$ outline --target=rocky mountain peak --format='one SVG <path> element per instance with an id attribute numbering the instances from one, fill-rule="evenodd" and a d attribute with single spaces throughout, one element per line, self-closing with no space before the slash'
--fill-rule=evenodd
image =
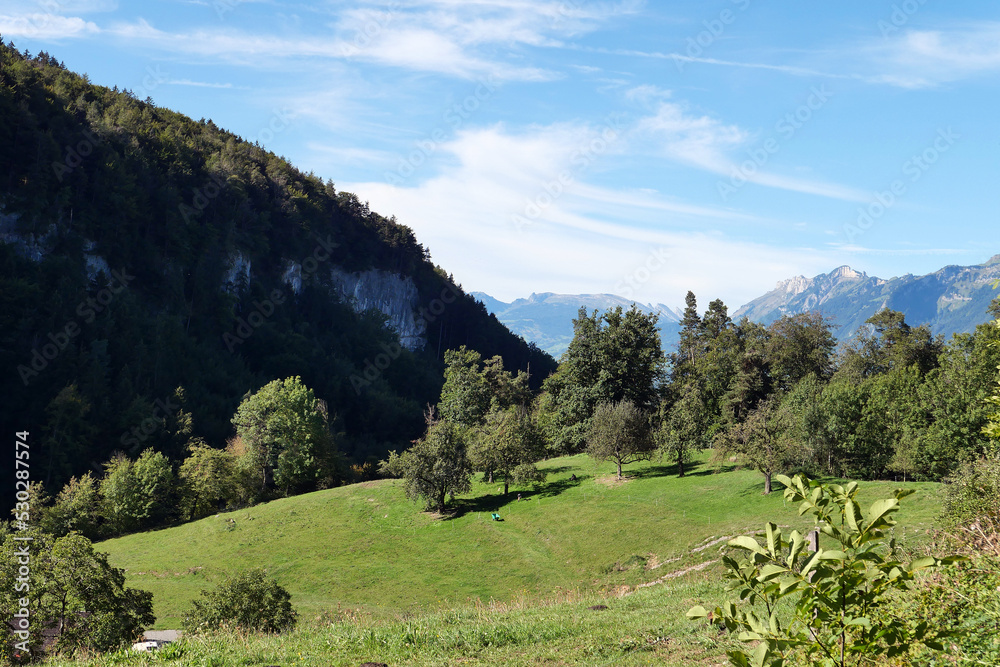
<path id="1" fill-rule="evenodd" d="M 776 285 L 775 291 L 783 292 L 789 295 L 796 295 L 808 289 L 811 285 L 812 281 L 804 276 L 800 275 L 778 282 Z"/>
<path id="2" fill-rule="evenodd" d="M 866 273 L 856 271 L 849 266 L 844 265 L 835 269 L 828 274 L 828 277 L 835 280 L 848 280 L 859 279 L 868 277 Z"/>

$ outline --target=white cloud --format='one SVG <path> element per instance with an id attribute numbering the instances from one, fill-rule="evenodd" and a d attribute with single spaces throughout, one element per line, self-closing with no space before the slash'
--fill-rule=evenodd
<path id="1" fill-rule="evenodd" d="M 881 75 L 887 82 L 904 87 L 919 88 L 933 86 L 1000 70 L 1000 22 L 989 22 L 981 24 L 936 30 L 906 30 L 888 36 L 888 41 L 869 46 L 869 51 L 875 54 L 878 64 L 886 71 Z"/>
<path id="2" fill-rule="evenodd" d="M 706 296 L 722 296 L 734 307 L 770 288 L 776 280 L 828 266 L 827 252 L 796 248 L 779 249 L 733 239 L 711 229 L 746 223 L 747 218 L 723 209 L 674 200 L 655 192 L 604 188 L 587 182 L 590 166 L 580 160 L 581 150 L 602 134 L 602 128 L 580 124 L 559 124 L 511 134 L 501 126 L 464 131 L 441 148 L 443 158 L 400 185 L 381 182 L 338 183 L 379 210 L 395 212 L 401 222 L 412 227 L 438 263 L 447 267 L 468 290 L 484 289 L 497 298 L 509 300 L 539 291 L 624 293 L 640 301 L 680 304 L 688 288 Z M 645 261 L 657 249 L 670 253 L 668 265 L 646 277 Z M 643 278 L 629 288 L 626 277 Z M 594 166 L 604 155 L 593 155 Z"/>
<path id="3" fill-rule="evenodd" d="M 230 89 L 234 88 L 233 83 L 218 83 L 194 81 L 186 79 L 175 79 L 164 82 L 169 85 L 174 85 L 209 88 L 220 89 Z M 241 86 L 240 89 L 246 89 L 246 87 Z"/>
<path id="4" fill-rule="evenodd" d="M 286 37 L 221 28 L 203 28 L 186 32 L 170 33 L 158 30 L 144 20 L 118 25 L 111 31 L 118 36 L 177 53 L 191 54 L 238 64 L 259 66 L 291 58 L 321 58 L 372 62 L 404 70 L 436 73 L 464 79 L 494 78 L 503 81 L 546 81 L 561 77 L 560 73 L 524 64 L 523 48 L 561 46 L 561 39 L 601 28 L 610 17 L 635 11 L 636 3 L 603 4 L 578 7 L 566 2 L 520 2 L 499 0 L 471 2 L 429 0 L 402 4 L 371 3 L 358 9 L 329 8 L 330 23 L 320 20 L 310 34 Z"/>
<path id="5" fill-rule="evenodd" d="M 632 141 L 635 146 L 656 145 L 663 155 L 675 161 L 724 176 L 728 181 L 733 174 L 739 174 L 742 179 L 758 185 L 849 201 L 867 201 L 868 195 L 847 186 L 798 178 L 765 171 L 756 164 L 752 170 L 743 168 L 732 156 L 737 149 L 745 147 L 753 137 L 751 133 L 734 124 L 727 124 L 709 116 L 690 114 L 682 104 L 664 101 L 659 103 L 655 113 L 640 120 L 633 131 Z M 665 92 L 651 87 L 639 87 L 626 94 L 634 99 L 652 99 L 654 93 L 661 98 L 666 96 Z"/>
<path id="6" fill-rule="evenodd" d="M 31 39 L 50 40 L 85 37 L 101 32 L 97 25 L 78 17 L 69 17 L 44 13 L 31 13 L 18 15 L 0 15 L 0 32 L 5 38 L 22 37 Z"/>

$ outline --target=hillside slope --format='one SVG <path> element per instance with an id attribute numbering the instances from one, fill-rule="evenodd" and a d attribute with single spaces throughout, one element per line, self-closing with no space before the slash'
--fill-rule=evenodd
<path id="1" fill-rule="evenodd" d="M 0 44 L 0 356 L 0 424 L 33 434 L 33 478 L 56 492 L 69 477 L 97 467 L 119 449 L 133 456 L 149 446 L 180 459 L 186 437 L 169 423 L 182 409 L 194 414 L 194 435 L 220 447 L 233 430 L 229 421 L 242 397 L 273 379 L 298 375 L 326 402 L 345 451 L 360 460 L 404 445 L 423 431 L 422 407 L 438 398 L 443 350 L 465 344 L 489 357 L 500 353 L 509 369 L 530 369 L 538 383 L 556 366 L 551 358 L 511 333 L 435 264 L 409 228 L 371 210 L 354 196 L 206 120 L 196 121 L 122 91 L 96 86 L 43 52 L 32 58 Z M 178 386 L 185 388 L 186 404 L 172 400 Z M 130 436 L 141 425 L 141 438 Z"/>
<path id="2" fill-rule="evenodd" d="M 596 468 L 585 455 L 550 460 L 540 465 L 550 473 L 548 481 L 535 490 L 522 489 L 502 498 L 495 486 L 476 483 L 468 499 L 458 499 L 459 514 L 451 519 L 420 512 L 419 506 L 404 499 L 398 480 L 370 482 L 293 497 L 163 530 L 133 535 L 101 543 L 98 548 L 111 554 L 111 563 L 127 569 L 128 584 L 153 591 L 158 627 L 178 627 L 180 614 L 201 589 L 211 587 L 224 575 L 248 566 L 266 567 L 292 594 L 295 605 L 310 615 L 342 605 L 381 614 L 437 608 L 478 598 L 506 600 L 525 595 L 536 597 L 576 588 L 584 592 L 654 581 L 671 572 L 716 558 L 710 549 L 692 550 L 712 538 L 760 528 L 767 519 L 798 525 L 794 512 L 783 507 L 781 493 L 761 496 L 762 478 L 757 472 L 735 470 L 714 474 L 706 455 L 701 455 L 686 478 L 672 477 L 672 467 L 654 463 L 629 466 L 630 482 L 614 483 L 612 465 Z M 920 492 L 907 500 L 898 530 L 929 527 L 939 511 L 938 483 L 909 483 Z M 863 483 L 863 495 L 871 500 L 899 485 L 888 482 Z M 489 520 L 495 510 L 504 521 Z"/>

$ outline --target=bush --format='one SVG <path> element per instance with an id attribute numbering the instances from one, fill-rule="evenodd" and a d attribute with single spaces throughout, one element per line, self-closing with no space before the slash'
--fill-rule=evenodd
<path id="1" fill-rule="evenodd" d="M 298 618 L 290 603 L 290 594 L 274 580 L 268 577 L 263 569 L 256 568 L 240 572 L 223 582 L 213 591 L 202 591 L 203 600 L 194 600 L 192 609 L 186 614 L 183 623 L 185 631 L 192 634 L 223 629 L 237 629 L 254 632 L 277 633 L 293 629 Z"/>
<path id="2" fill-rule="evenodd" d="M 897 489 L 893 498 L 877 500 L 864 513 L 856 500 L 858 483 L 852 482 L 844 486 L 814 482 L 801 475 L 792 479 L 778 474 L 777 480 L 786 486 L 785 499 L 799 505 L 799 515 L 810 514 L 828 549 L 821 544 L 815 552 L 808 550 L 805 536 L 793 530 L 786 541 L 778 525 L 766 524 L 764 545 L 752 536 L 739 536 L 727 543 L 746 554 L 742 557 L 724 556 L 731 592 L 739 596 L 710 612 L 699 605 L 687 612 L 690 618 L 713 618 L 742 643 L 753 645 L 753 649 L 726 651 L 733 666 L 780 667 L 790 660 L 805 659 L 811 665 L 837 666 L 871 664 L 884 657 L 894 661 L 915 652 L 943 649 L 942 640 L 957 635 L 949 623 L 909 622 L 895 610 L 897 597 L 912 588 L 919 572 L 961 560 L 956 557 L 937 558 L 929 556 L 902 563 L 894 539 L 889 537 L 901 500 L 914 491 Z"/>
<path id="3" fill-rule="evenodd" d="M 56 538 L 37 530 L 8 535 L 0 547 L 0 563 L 28 563 L 31 572 L 26 583 L 16 580 L 19 571 L 13 566 L 0 567 L 0 617 L 13 620 L 26 611 L 33 631 L 23 630 L 24 634 L 3 643 L 0 654 L 11 661 L 17 654 L 32 655 L 40 652 L 43 635 L 40 628 L 48 628 L 53 634 L 55 652 L 71 654 L 80 651 L 110 651 L 135 641 L 146 627 L 154 622 L 151 593 L 126 587 L 124 570 L 109 565 L 106 554 L 95 551 L 89 539 L 75 532 Z"/>
<path id="4" fill-rule="evenodd" d="M 945 519 L 954 524 L 965 524 L 984 517 L 1000 518 L 1000 455 L 994 454 L 964 464 L 951 476 L 946 480 L 948 484 L 944 506 Z"/>

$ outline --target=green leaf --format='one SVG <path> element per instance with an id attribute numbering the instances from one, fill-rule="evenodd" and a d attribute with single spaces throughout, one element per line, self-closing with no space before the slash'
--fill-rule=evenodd
<path id="1" fill-rule="evenodd" d="M 727 651 L 727 655 L 729 658 L 731 663 L 737 667 L 750 667 L 750 663 L 746 654 L 740 651 Z"/>
<path id="2" fill-rule="evenodd" d="M 861 532 L 858 524 L 858 520 L 860 517 L 860 512 L 854 501 L 849 499 L 846 503 L 844 510 L 844 514 L 848 527 L 855 533 Z"/>
<path id="3" fill-rule="evenodd" d="M 778 558 L 778 554 L 781 549 L 781 530 L 773 523 L 768 521 L 766 528 L 768 551 L 772 558 Z"/>
<path id="4" fill-rule="evenodd" d="M 703 607 L 699 605 L 691 608 L 686 614 L 686 617 L 693 620 L 707 617 L 709 612 Z"/>
<path id="5" fill-rule="evenodd" d="M 796 587 L 801 583 L 799 579 L 795 578 L 787 578 L 780 581 L 779 593 L 783 595 Z"/>
<path id="6" fill-rule="evenodd" d="M 793 567 L 796 559 L 804 546 L 805 542 L 801 534 L 797 531 L 793 531 L 790 536 L 791 544 L 790 552 L 786 562 L 789 567 Z"/>
<path id="7" fill-rule="evenodd" d="M 767 555 L 763 548 L 759 545 L 757 541 L 751 537 L 747 536 L 740 536 L 728 541 L 729 546 L 746 549 L 762 555 Z"/>
<path id="8" fill-rule="evenodd" d="M 820 560 L 832 560 L 843 561 L 847 559 L 847 554 L 842 551 L 837 551 L 831 550 L 829 551 L 823 551 L 821 556 L 819 556 Z"/>
<path id="9" fill-rule="evenodd" d="M 931 567 L 934 567 L 936 563 L 936 559 L 934 557 L 926 556 L 912 561 L 908 569 L 910 572 L 914 572 Z"/>
<path id="10" fill-rule="evenodd" d="M 788 572 L 787 568 L 773 563 L 769 563 L 762 568 L 758 579 L 761 581 L 766 581 L 780 575 Z"/>
<path id="11" fill-rule="evenodd" d="M 754 651 L 752 658 L 754 667 L 763 667 L 770 654 L 770 648 L 766 642 L 761 642 Z"/>
<path id="12" fill-rule="evenodd" d="M 883 499 L 875 501 L 871 506 L 869 510 L 867 519 L 869 528 L 875 524 L 880 519 L 886 515 L 899 509 L 899 504 L 897 499 L 893 498 L 891 499 Z"/>

